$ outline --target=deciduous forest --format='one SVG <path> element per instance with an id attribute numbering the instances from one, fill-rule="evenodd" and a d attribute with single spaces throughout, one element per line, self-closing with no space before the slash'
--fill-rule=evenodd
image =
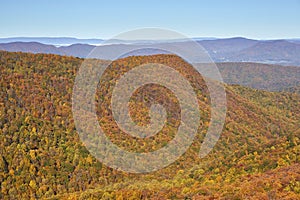
<path id="1" fill-rule="evenodd" d="M 136 66 L 147 63 L 160 63 L 172 67 L 189 80 L 197 95 L 201 118 L 200 124 L 196 138 L 186 153 L 175 162 L 167 167 L 151 173 L 136 174 L 119 171 L 106 166 L 92 156 L 81 141 L 75 127 L 72 112 L 72 94 L 75 77 L 83 59 L 79 58 L 47 54 L 15 53 L 0 50 L 0 199 L 202 199 L 300 199 L 300 97 L 296 87 L 282 92 L 270 92 L 237 85 L 225 85 L 227 100 L 227 110 L 226 121 L 221 136 L 213 150 L 205 158 L 199 158 L 198 153 L 210 122 L 210 97 L 203 78 L 189 64 L 179 57 L 172 55 L 132 56 L 113 61 L 103 74 L 105 82 L 100 82 L 95 96 L 95 102 L 99 124 L 113 143 L 128 151 L 139 152 L 153 151 L 166 145 L 175 135 L 180 122 L 178 102 L 170 90 L 158 85 L 146 85 L 135 92 L 130 101 L 129 105 L 131 116 L 136 123 L 144 125 L 149 123 L 149 108 L 153 102 L 166 106 L 167 114 L 167 122 L 161 131 L 153 137 L 142 139 L 131 137 L 120 130 L 113 119 L 110 103 L 113 88 L 120 76 Z M 109 62 L 104 60 L 93 60 L 99 64 Z"/>

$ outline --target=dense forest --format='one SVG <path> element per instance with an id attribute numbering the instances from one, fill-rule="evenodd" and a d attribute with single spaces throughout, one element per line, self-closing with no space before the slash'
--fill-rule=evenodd
<path id="1" fill-rule="evenodd" d="M 209 125 L 210 111 L 210 99 L 206 85 L 201 76 L 187 63 L 182 58 L 172 55 L 132 56 L 114 61 L 103 73 L 105 82 L 99 83 L 95 99 L 99 123 L 112 142 L 129 151 L 142 152 L 154 151 L 167 144 L 174 136 L 180 121 L 178 113 L 178 102 L 173 94 L 165 88 L 158 85 L 147 85 L 139 90 L 132 96 L 129 107 L 133 120 L 142 125 L 149 123 L 149 108 L 153 102 L 167 106 L 168 116 L 166 126 L 156 135 L 145 140 L 130 137 L 119 129 L 113 119 L 109 104 L 113 88 L 118 78 L 135 66 L 146 63 L 161 63 L 174 68 L 190 81 L 197 94 L 201 117 L 201 123 L 195 140 L 187 152 L 171 165 L 158 171 L 145 174 L 137 174 L 127 173 L 110 168 L 95 159 L 83 145 L 76 130 L 72 114 L 72 92 L 76 73 L 84 59 L 48 54 L 15 53 L 0 51 L 0 199 L 201 199 L 300 199 L 300 118 L 299 93 L 295 93 L 297 88 L 291 88 L 286 92 L 269 92 L 236 85 L 226 85 L 227 109 L 226 121 L 220 138 L 213 150 L 205 158 L 199 158 L 198 153 Z M 100 64 L 109 61 L 93 60 Z"/>

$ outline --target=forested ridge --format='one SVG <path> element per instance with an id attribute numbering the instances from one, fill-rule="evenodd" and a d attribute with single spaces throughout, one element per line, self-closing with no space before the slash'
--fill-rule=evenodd
<path id="1" fill-rule="evenodd" d="M 109 138 L 121 147 L 129 151 L 145 152 L 159 149 L 174 137 L 179 123 L 178 103 L 174 95 L 166 88 L 155 85 L 148 85 L 136 92 L 131 99 L 129 106 L 133 120 L 142 125 L 149 123 L 148 113 L 150 104 L 154 102 L 166 105 L 169 113 L 167 124 L 159 134 L 146 140 L 131 138 L 118 128 L 112 117 L 109 103 L 113 87 L 120 76 L 134 67 L 146 63 L 160 63 L 173 67 L 190 81 L 196 92 L 201 113 L 201 122 L 197 137 L 187 152 L 171 165 L 158 171 L 147 174 L 132 174 L 118 171 L 110 168 L 97 161 L 87 150 L 81 142 L 75 127 L 72 115 L 72 93 L 75 75 L 84 59 L 48 54 L 11 53 L 0 50 L 0 199 L 161 199 L 300 199 L 300 117 L 299 94 L 291 92 L 268 92 L 235 85 L 226 85 L 227 105 L 227 116 L 221 137 L 211 153 L 201 160 L 198 156 L 200 146 L 209 125 L 210 107 L 208 90 L 202 78 L 192 67 L 179 57 L 171 55 L 133 56 L 114 61 L 104 73 L 105 82 L 100 82 L 95 98 L 99 123 Z M 100 64 L 108 61 L 97 60 Z"/>

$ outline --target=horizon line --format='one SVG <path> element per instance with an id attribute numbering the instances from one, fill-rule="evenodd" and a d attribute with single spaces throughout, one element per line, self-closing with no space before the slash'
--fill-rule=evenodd
<path id="1" fill-rule="evenodd" d="M 242 36 L 233 36 L 225 37 L 205 36 L 198 36 L 182 38 L 164 39 L 146 39 L 148 38 L 142 39 L 119 39 L 115 38 L 109 39 L 106 38 L 86 37 L 85 38 L 73 36 L 21 36 L 1 37 L 0 35 L 0 39 L 13 39 L 22 38 L 27 39 L 25 38 L 32 39 L 40 39 L 44 38 L 51 39 L 64 39 L 62 38 L 69 39 L 88 40 L 101 40 L 106 41 L 111 40 L 138 41 L 146 40 L 151 41 L 170 40 L 176 40 L 195 39 L 211 40 L 224 39 L 237 39 L 237 38 L 253 40 L 300 40 L 300 37 L 296 37 L 270 38 L 254 38 Z"/>

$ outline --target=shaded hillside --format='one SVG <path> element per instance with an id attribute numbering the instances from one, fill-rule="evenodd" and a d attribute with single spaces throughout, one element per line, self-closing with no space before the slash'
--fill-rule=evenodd
<path id="1" fill-rule="evenodd" d="M 154 62 L 166 64 L 181 73 L 193 86 L 197 94 L 201 117 L 200 127 L 195 141 L 186 153 L 170 166 L 153 173 L 136 175 L 114 170 L 97 161 L 86 149 L 81 142 L 75 128 L 71 110 L 72 90 L 76 73 L 83 60 L 77 58 L 46 54 L 37 54 L 0 52 L 0 157 L 0 199 L 16 199 L 42 198 L 63 199 L 73 198 L 86 199 L 126 199 L 130 198 L 147 199 L 201 199 L 215 198 L 238 199 L 253 198 L 266 199 L 272 197 L 283 199 L 296 199 L 300 197 L 299 158 L 300 143 L 299 132 L 300 113 L 299 95 L 292 93 L 272 93 L 236 86 L 226 86 L 228 110 L 226 121 L 221 137 L 214 149 L 207 157 L 200 159 L 198 153 L 209 124 L 210 108 L 209 94 L 201 76 L 195 73 L 194 69 L 182 59 L 173 55 L 163 55 L 128 57 L 113 62 L 104 74 L 106 81 L 99 85 L 96 98 L 99 123 L 111 140 L 123 148 L 132 151 L 151 151 L 163 146 L 174 137 L 178 123 L 178 103 L 170 91 L 156 85 L 149 85 L 134 94 L 130 102 L 131 113 L 134 120 L 142 125 L 149 123 L 149 105 L 155 102 L 170 106 L 166 108 L 169 113 L 167 124 L 161 132 L 147 141 L 131 138 L 117 127 L 112 119 L 109 103 L 113 87 L 120 76 L 139 64 Z M 100 65 L 106 61 L 93 60 Z"/>
<path id="2" fill-rule="evenodd" d="M 237 63 L 216 63 L 225 83 L 230 84 L 236 84 L 258 89 L 270 91 L 293 91 L 297 91 L 296 88 L 300 86 L 300 68 L 293 66 L 286 66 L 265 64 L 255 63 L 235 62 Z"/>

